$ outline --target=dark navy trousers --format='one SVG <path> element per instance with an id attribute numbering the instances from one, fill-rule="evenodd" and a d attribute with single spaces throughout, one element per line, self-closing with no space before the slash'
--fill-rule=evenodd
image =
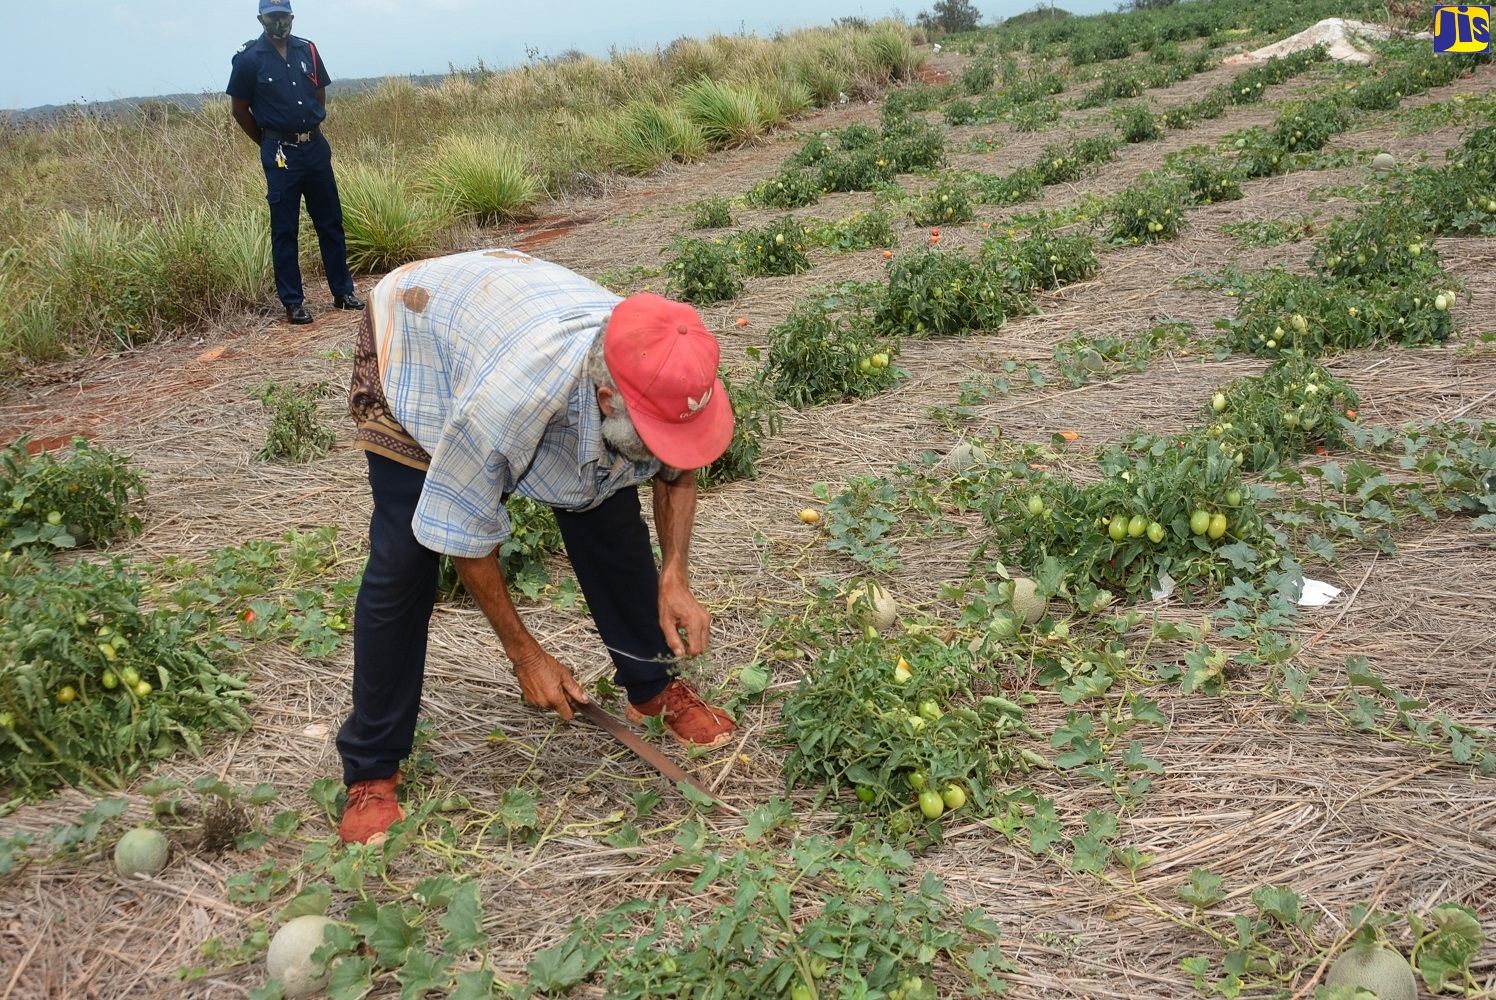
<path id="1" fill-rule="evenodd" d="M 344 783 L 391 777 L 411 750 L 423 686 L 428 630 L 438 587 L 439 555 L 417 541 L 411 526 L 426 474 L 371 452 L 367 454 L 374 511 L 370 526 L 370 554 L 356 602 L 354 625 L 353 710 L 339 731 L 337 745 L 344 764 Z M 658 573 L 636 488 L 627 488 L 586 513 L 555 511 L 564 544 L 595 624 L 615 666 L 614 682 L 627 690 L 631 703 L 650 701 L 668 685 L 673 658 L 658 621 Z"/>
<path id="2" fill-rule="evenodd" d="M 261 145 L 262 164 L 267 180 L 267 199 L 270 211 L 274 267 L 278 296 L 287 309 L 303 304 L 303 291 L 299 257 L 300 212 L 303 198 L 317 235 L 323 264 L 333 296 L 350 295 L 355 289 L 348 263 L 342 211 L 333 171 L 331 147 L 321 134 L 309 142 L 296 144 L 264 138 Z M 277 151 L 284 153 L 285 167 L 277 165 Z"/>

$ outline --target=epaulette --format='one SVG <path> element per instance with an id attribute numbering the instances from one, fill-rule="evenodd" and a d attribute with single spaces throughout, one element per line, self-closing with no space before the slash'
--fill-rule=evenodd
<path id="1" fill-rule="evenodd" d="M 237 51 L 236 54 L 241 53 L 247 50 L 258 42 L 260 36 L 257 36 L 244 43 Z"/>

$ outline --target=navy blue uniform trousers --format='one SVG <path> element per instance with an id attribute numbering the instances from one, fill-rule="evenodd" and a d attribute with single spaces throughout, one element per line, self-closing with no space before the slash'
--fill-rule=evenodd
<path id="1" fill-rule="evenodd" d="M 411 525 L 425 479 L 425 473 L 371 452 L 367 454 L 374 509 L 370 527 L 370 553 L 355 606 L 353 710 L 339 731 L 337 743 L 343 762 L 345 784 L 390 777 L 411 750 L 423 686 L 428 630 L 438 588 L 439 555 L 417 541 Z M 555 511 L 566 550 L 599 633 L 615 665 L 615 682 L 626 690 L 635 705 L 652 699 L 669 684 L 672 658 L 658 620 L 658 574 L 636 487 L 619 491 L 590 512 Z"/>
<path id="2" fill-rule="evenodd" d="M 303 304 L 303 290 L 299 256 L 299 233 L 301 205 L 303 198 L 317 235 L 324 269 L 333 296 L 349 295 L 355 290 L 348 264 L 342 211 L 332 166 L 332 154 L 328 140 L 320 135 L 308 142 L 295 144 L 264 138 L 261 144 L 262 165 L 267 178 L 267 197 L 271 220 L 273 260 L 278 296 L 287 309 Z M 286 166 L 281 167 L 276 163 L 277 150 L 283 152 Z"/>

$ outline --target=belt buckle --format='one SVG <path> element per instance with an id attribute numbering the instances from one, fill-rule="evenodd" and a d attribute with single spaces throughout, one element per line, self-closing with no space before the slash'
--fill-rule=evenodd
<path id="1" fill-rule="evenodd" d="M 313 136 L 313 132 L 306 132 L 304 133 L 298 133 L 298 142 L 308 142 L 312 140 Z"/>

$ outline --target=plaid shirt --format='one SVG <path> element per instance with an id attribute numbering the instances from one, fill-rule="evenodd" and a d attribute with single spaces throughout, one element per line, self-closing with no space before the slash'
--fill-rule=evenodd
<path id="1" fill-rule="evenodd" d="M 389 407 L 404 429 L 432 456 L 413 524 L 415 538 L 434 551 L 470 559 L 487 555 L 511 534 L 503 498 L 513 492 L 567 511 L 589 510 L 620 490 L 652 478 L 660 469 L 659 461 L 633 463 L 606 448 L 594 382 L 585 372 L 587 351 L 620 298 L 595 283 L 564 268 L 508 249 L 467 253 L 404 265 L 381 280 L 369 298 L 381 379 Z"/>

